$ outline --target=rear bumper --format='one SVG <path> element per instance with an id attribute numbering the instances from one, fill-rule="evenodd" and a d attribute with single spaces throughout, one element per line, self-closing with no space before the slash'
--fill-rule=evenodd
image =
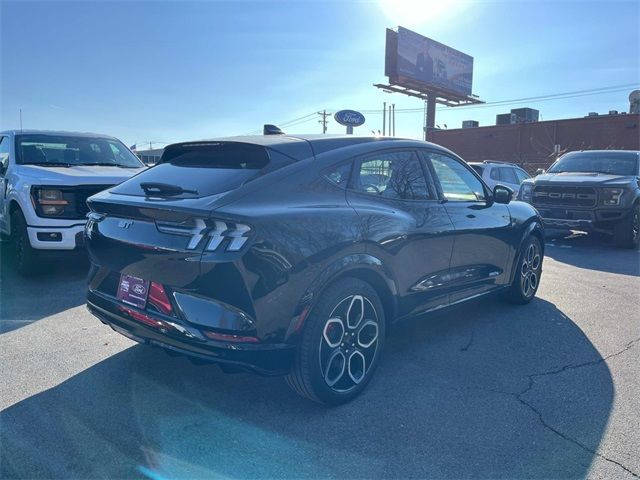
<path id="1" fill-rule="evenodd" d="M 87 308 L 95 316 L 121 334 L 137 342 L 157 346 L 198 359 L 238 368 L 269 376 L 287 374 L 292 364 L 295 353 L 295 346 L 287 344 L 227 342 L 207 339 L 201 331 L 192 325 L 177 319 L 163 316 L 157 318 L 176 327 L 170 333 L 147 325 L 132 318 L 123 311 L 122 306 L 118 301 L 101 293 L 89 290 L 87 297 Z M 148 311 L 137 311 L 148 315 Z"/>

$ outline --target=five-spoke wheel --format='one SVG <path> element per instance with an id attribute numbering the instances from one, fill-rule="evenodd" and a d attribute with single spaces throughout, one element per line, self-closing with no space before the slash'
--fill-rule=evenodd
<path id="1" fill-rule="evenodd" d="M 287 377 L 287 381 L 294 390 L 302 395 L 323 403 L 336 404 L 347 402 L 359 394 L 370 380 L 377 365 L 384 341 L 385 323 L 384 313 L 381 302 L 376 292 L 369 284 L 354 278 L 345 278 L 337 281 L 325 290 L 310 313 L 306 321 L 293 369 Z"/>
<path id="2" fill-rule="evenodd" d="M 519 255 L 516 274 L 511 285 L 507 293 L 507 297 L 511 302 L 523 304 L 529 303 L 534 297 L 539 286 L 542 272 L 543 254 L 542 245 L 538 237 L 532 235 L 525 240 Z"/>
<path id="3" fill-rule="evenodd" d="M 351 295 L 340 302 L 334 308 L 325 324 L 320 342 L 319 353 L 319 362 L 324 380 L 329 387 L 339 392 L 345 392 L 355 387 L 365 378 L 367 370 L 375 356 L 378 345 L 379 331 L 377 313 L 371 301 L 363 295 Z"/>
<path id="4" fill-rule="evenodd" d="M 531 242 L 527 247 L 522 259 L 520 270 L 521 274 L 521 287 L 523 295 L 527 298 L 533 296 L 538 286 L 539 278 L 539 274 L 541 263 L 541 255 L 539 247 L 537 243 Z"/>

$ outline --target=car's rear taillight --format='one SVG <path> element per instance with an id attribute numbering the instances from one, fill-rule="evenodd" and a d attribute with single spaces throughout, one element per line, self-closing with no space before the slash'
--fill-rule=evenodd
<path id="1" fill-rule="evenodd" d="M 173 315 L 173 310 L 172 305 L 162 285 L 155 282 L 151 282 L 149 290 L 148 302 L 153 306 L 160 312 L 166 315 Z"/>
<path id="2" fill-rule="evenodd" d="M 184 222 L 156 221 L 156 226 L 159 231 L 164 233 L 189 237 L 186 247 L 187 250 L 195 250 L 200 244 L 205 237 L 205 250 L 210 252 L 222 250 L 233 252 L 240 251 L 247 241 L 252 228 L 245 224 L 234 222 L 230 222 L 219 220 L 205 220 L 197 218 L 193 218 Z"/>

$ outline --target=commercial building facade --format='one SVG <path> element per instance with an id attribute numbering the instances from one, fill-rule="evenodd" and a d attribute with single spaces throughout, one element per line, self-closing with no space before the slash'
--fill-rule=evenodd
<path id="1" fill-rule="evenodd" d="M 587 149 L 609 149 L 640 150 L 640 114 L 618 114 L 614 115 L 603 115 L 561 120 L 467 128 L 430 131 L 428 137 L 430 141 L 450 149 L 468 161 L 494 160 L 515 163 L 533 173 L 539 168 L 547 168 L 559 155 L 568 151 Z"/>

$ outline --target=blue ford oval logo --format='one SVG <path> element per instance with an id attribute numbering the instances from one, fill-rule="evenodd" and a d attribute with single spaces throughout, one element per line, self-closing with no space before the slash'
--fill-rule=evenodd
<path id="1" fill-rule="evenodd" d="M 334 116 L 335 120 L 340 124 L 346 126 L 350 126 L 354 127 L 362 125 L 365 123 L 365 119 L 364 115 L 359 112 L 352 110 L 342 110 L 335 113 Z"/>

